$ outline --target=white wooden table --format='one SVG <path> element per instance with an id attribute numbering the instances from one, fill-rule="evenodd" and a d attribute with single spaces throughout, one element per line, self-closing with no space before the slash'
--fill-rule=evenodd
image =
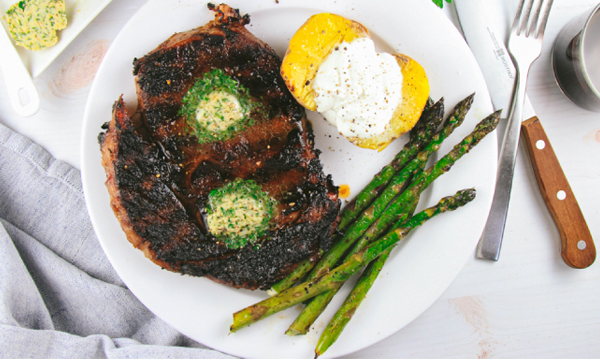
<path id="1" fill-rule="evenodd" d="M 474 255 L 447 291 L 423 314 L 410 324 L 390 337 L 350 356 L 354 358 L 592 358 L 600 357 L 600 263 L 583 270 L 574 270 L 565 265 L 559 253 L 559 234 L 541 197 L 523 145 L 520 146 L 511 203 L 500 262 L 477 260 Z M 12 110 L 5 87 L 0 85 L 0 122 L 35 141 L 59 159 L 80 169 L 80 137 L 84 107 L 95 72 L 111 42 L 123 26 L 145 0 L 114 0 L 67 48 L 34 82 L 42 98 L 41 110 L 31 118 L 20 118 Z M 550 64 L 551 44 L 564 24 L 574 17 L 597 4 L 598 0 L 555 0 L 545 36 L 545 45 L 540 59 L 533 65 L 529 80 L 528 95 L 542 122 L 582 209 L 592 234 L 600 246 L 600 114 L 589 112 L 574 106 L 560 91 L 554 80 Z M 511 22 L 517 0 L 504 0 L 502 4 L 507 22 Z M 453 5 L 446 5 L 443 11 L 456 22 Z"/>

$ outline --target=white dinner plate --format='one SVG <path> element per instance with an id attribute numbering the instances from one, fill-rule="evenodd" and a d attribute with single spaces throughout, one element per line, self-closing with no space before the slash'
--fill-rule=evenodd
<path id="1" fill-rule="evenodd" d="M 65 0 L 68 24 L 66 28 L 58 32 L 59 41 L 53 46 L 43 50 L 33 51 L 15 45 L 23 63 L 30 72 L 33 79 L 44 71 L 54 60 L 71 42 L 112 0 Z M 8 34 L 8 27 L 5 20 L 5 14 L 11 5 L 12 5 L 20 0 L 0 0 L 0 13 L 3 20 L 2 22 Z"/>
<path id="2" fill-rule="evenodd" d="M 306 336 L 289 337 L 283 334 L 299 311 L 298 307 L 290 309 L 229 335 L 232 313 L 267 297 L 265 292 L 232 289 L 206 279 L 180 275 L 163 270 L 147 259 L 127 241 L 110 207 L 97 139 L 102 123 L 110 120 L 112 105 L 122 93 L 130 111 L 136 108 L 136 99 L 131 60 L 146 54 L 174 33 L 202 25 L 213 18 L 205 3 L 197 0 L 164 1 L 151 0 L 135 14 L 110 47 L 100 67 L 90 92 L 84 119 L 82 150 L 82 169 L 84 190 L 91 218 L 101 244 L 113 266 L 133 293 L 152 311 L 181 332 L 206 345 L 232 355 L 256 358 L 313 358 L 315 342 L 328 320 L 349 290 L 346 286 L 315 324 L 314 329 Z M 420 207 L 433 205 L 441 197 L 454 194 L 458 190 L 475 186 L 478 198 L 455 212 L 440 215 L 418 229 L 396 248 L 380 277 L 338 341 L 324 355 L 328 357 L 339 357 L 371 345 L 401 329 L 426 310 L 448 287 L 474 251 L 490 207 L 496 170 L 497 140 L 493 133 L 456 164 L 451 171 L 438 179 L 423 196 Z M 360 22 L 369 28 L 380 51 L 394 51 L 407 54 L 422 64 L 429 76 L 432 99 L 446 98 L 447 114 L 457 102 L 473 92 L 477 93 L 473 106 L 465 121 L 438 151 L 443 155 L 472 130 L 477 122 L 493 111 L 486 86 L 475 60 L 465 42 L 451 22 L 428 0 L 374 1 L 268 0 L 254 1 L 232 0 L 229 4 L 251 15 L 249 30 L 272 46 L 280 56 L 284 54 L 290 37 L 310 15 L 320 12 L 334 12 Z M 321 158 L 326 173 L 331 173 L 336 184 L 349 184 L 353 196 L 396 154 L 406 141 L 404 136 L 382 152 L 359 149 L 340 137 L 318 114 L 309 113 L 314 126 L 316 148 L 322 150 Z"/>

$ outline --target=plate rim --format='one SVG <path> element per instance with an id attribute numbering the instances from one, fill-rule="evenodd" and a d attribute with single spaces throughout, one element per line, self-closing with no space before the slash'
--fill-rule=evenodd
<path id="1" fill-rule="evenodd" d="M 97 80 L 95 79 L 90 90 L 90 98 L 88 98 L 84 115 L 84 121 L 82 129 L 82 180 L 86 201 L 92 222 L 93 225 L 103 249 L 109 258 L 114 268 L 117 269 L 105 247 L 105 245 L 100 238 L 97 228 L 97 222 L 94 215 L 97 212 L 92 207 L 89 198 L 91 189 L 89 183 L 89 172 L 85 170 L 88 168 L 88 164 L 84 161 L 88 152 L 86 144 L 89 139 L 88 134 L 90 132 L 89 127 L 91 124 L 89 120 L 90 116 L 92 97 Z M 411 320 L 402 326 L 388 333 L 384 334 L 377 341 L 343 352 L 330 350 L 324 357 L 333 356 L 339 357 L 360 350 L 377 342 L 389 336 L 398 331 L 418 317 L 438 299 L 456 277 L 468 260 L 471 254 L 466 254 L 463 260 L 457 269 L 451 269 L 456 273 L 446 287 L 441 290 L 437 296 L 431 298 L 422 311 L 415 313 Z M 124 35 L 125 30 L 129 28 L 130 24 L 134 22 L 134 20 L 137 16 L 148 8 L 155 5 L 160 0 L 151 0 L 142 6 L 123 28 L 107 52 L 105 59 L 109 57 L 109 53 L 114 49 L 113 45 L 118 43 L 119 38 Z M 283 8 L 288 8 L 299 4 L 304 7 L 308 4 L 317 4 L 318 1 L 298 1 L 289 1 L 274 5 Z M 226 353 L 238 356 L 248 356 L 248 353 L 238 352 L 209 345 L 206 345 L 212 347 L 216 350 Z M 493 161 L 496 162 L 497 154 L 497 140 L 496 136 L 488 136 L 488 138 L 493 139 L 492 143 L 487 146 L 493 146 L 495 154 Z M 487 87 L 485 87 L 486 93 L 482 96 L 488 100 L 484 102 L 484 108 L 487 107 L 490 111 L 492 108 L 487 91 Z M 451 24 L 450 20 L 440 12 L 439 17 Z M 105 61 L 103 61 L 98 71 L 99 75 L 102 71 L 104 65 L 105 67 Z M 244 12 L 246 12 L 245 8 L 250 8 L 252 4 L 242 5 Z M 170 324 L 183 333 L 192 338 L 194 337 L 179 329 L 172 324 Z M 477 66 L 478 75 L 482 80 L 483 77 Z M 140 299 L 149 309 L 155 313 L 150 306 Z M 475 61 L 469 49 L 469 53 L 473 61 Z M 132 292 L 139 298 L 138 294 L 132 289 Z M 345 2 L 344 4 L 339 4 L 339 6 L 348 6 Z M 385 0 L 380 0 L 379 3 L 385 3 Z M 452 25 L 454 29 L 458 34 L 458 30 Z M 129 286 L 127 282 L 124 278 L 123 281 Z M 195 4 L 198 6 L 202 6 L 204 4 Z M 195 340 L 202 342 L 202 340 L 196 339 Z M 255 357 L 251 353 L 250 357 Z M 424 5 L 420 5 L 416 7 L 421 7 Z M 251 11 L 247 12 L 252 15 Z M 118 271 L 120 277 L 123 278 Z M 249 329 L 245 331 L 253 331 Z M 166 322 L 171 323 L 169 322 L 163 318 Z M 235 0 L 230 3 L 236 2 Z M 493 177 L 495 178 L 495 172 Z M 266 5 L 263 9 L 267 7 Z M 162 318 L 159 314 L 158 316 Z"/>

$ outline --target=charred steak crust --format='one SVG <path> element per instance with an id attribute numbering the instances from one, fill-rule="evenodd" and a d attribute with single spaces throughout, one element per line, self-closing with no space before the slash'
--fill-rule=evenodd
<path id="1" fill-rule="evenodd" d="M 138 97 L 138 109 L 132 117 L 121 98 L 114 104 L 112 120 L 105 124 L 99 138 L 112 208 L 130 242 L 158 265 L 172 271 L 195 276 L 205 276 L 229 286 L 253 289 L 266 289 L 293 270 L 303 259 L 316 257 L 319 250 L 331 247 L 331 236 L 339 220 L 340 202 L 330 176 L 325 176 L 313 143 L 313 133 L 303 108 L 294 100 L 279 75 L 280 60 L 273 50 L 245 29 L 250 17 L 240 15 L 238 11 L 223 5 L 208 7 L 217 12 L 215 19 L 202 27 L 174 35 L 144 57 L 134 60 L 134 72 Z M 198 78 L 212 69 L 221 69 L 248 89 L 253 100 L 262 104 L 252 116 L 256 123 L 230 139 L 200 145 L 184 119 L 179 114 L 181 99 Z M 238 178 L 253 180 L 278 203 L 269 231 L 258 243 L 233 250 L 220 243 L 208 232 L 203 216 L 210 191 Z"/>

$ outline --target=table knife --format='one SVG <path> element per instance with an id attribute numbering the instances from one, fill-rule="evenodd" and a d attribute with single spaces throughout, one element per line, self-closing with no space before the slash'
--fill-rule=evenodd
<path id="1" fill-rule="evenodd" d="M 527 97 L 523 109 L 521 130 L 540 191 L 561 236 L 561 255 L 566 264 L 574 268 L 586 268 L 594 262 L 596 255 L 595 246 L 588 226 L 545 132 Z M 515 81 L 515 69 L 505 44 L 505 39 L 498 30 L 502 18 L 488 13 L 490 4 L 486 1 L 478 0 L 454 0 L 455 6 L 464 36 L 478 63 L 485 79 L 495 109 L 504 109 L 504 114 L 508 114 Z M 497 261 L 504 232 L 512 179 L 501 179 L 497 178 L 496 182 L 503 181 L 502 191 L 507 191 L 503 205 L 495 199 L 477 249 L 477 257 Z"/>

